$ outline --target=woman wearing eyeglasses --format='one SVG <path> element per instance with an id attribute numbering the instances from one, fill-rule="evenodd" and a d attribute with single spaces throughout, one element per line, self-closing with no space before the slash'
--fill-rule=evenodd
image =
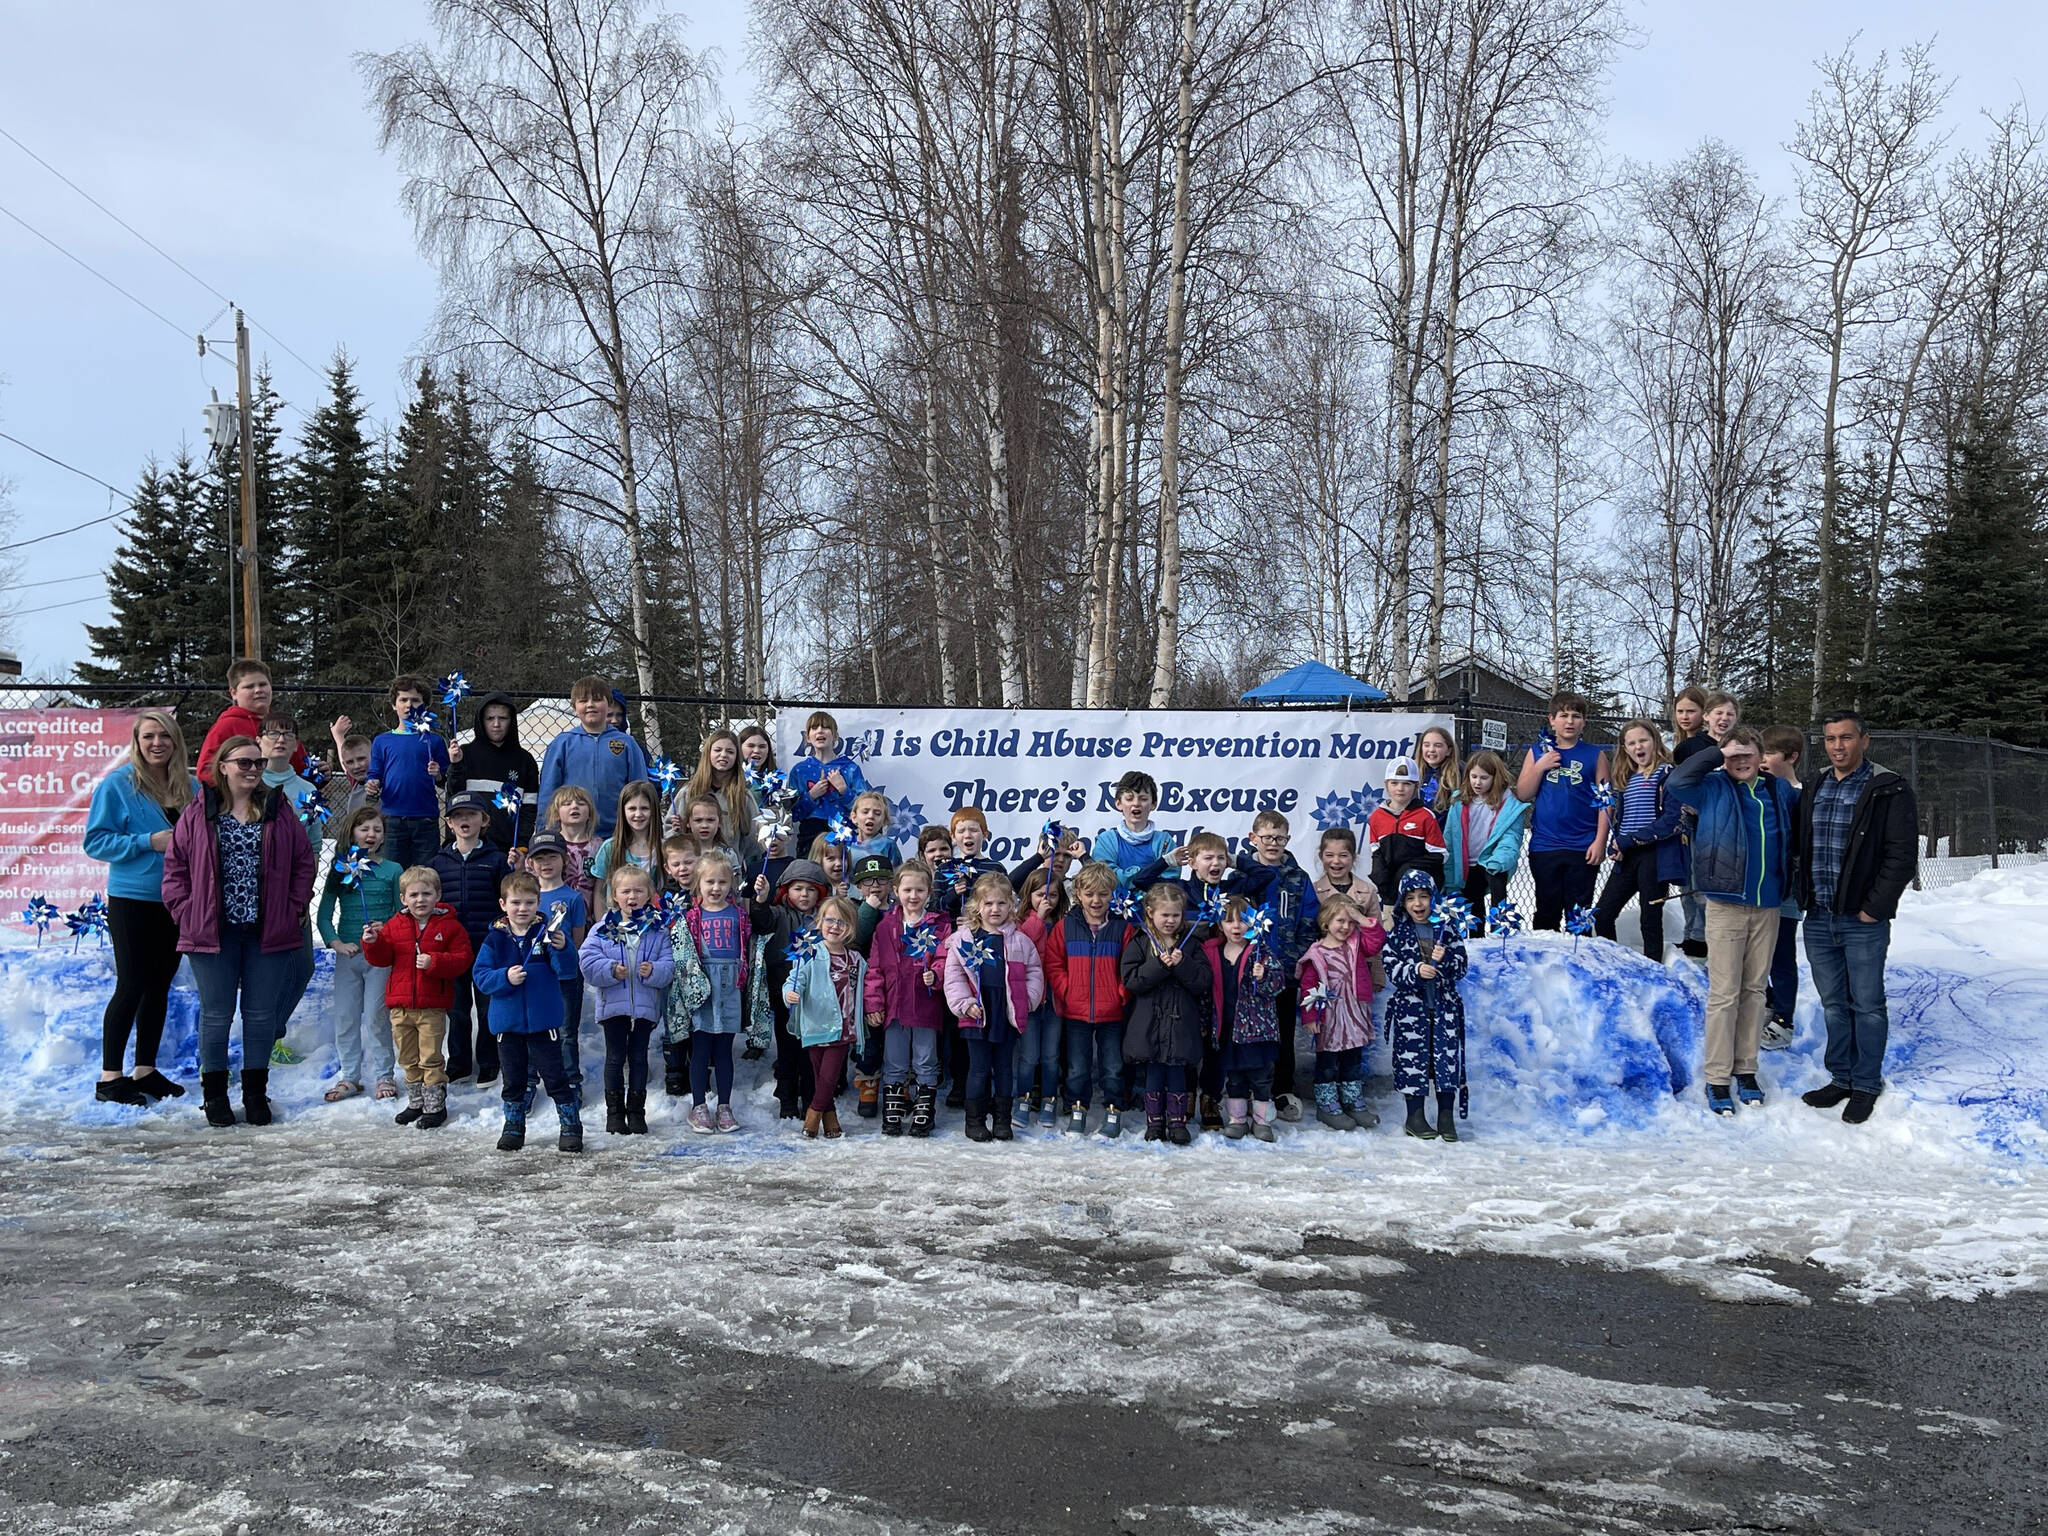
<path id="1" fill-rule="evenodd" d="M 285 978 L 301 944 L 301 931 L 314 877 L 315 851 L 282 794 L 261 782 L 266 757 L 257 741 L 236 735 L 220 745 L 213 761 L 213 783 L 180 814 L 164 856 L 163 898 L 179 930 L 178 949 L 190 958 L 200 998 L 199 1053 L 203 1107 L 209 1124 L 220 1128 L 236 1123 L 227 1095 L 228 1040 L 239 996 L 243 1023 L 243 1117 L 252 1126 L 271 1123 L 267 1086 L 270 1052 L 284 1021 L 276 1016 Z"/>

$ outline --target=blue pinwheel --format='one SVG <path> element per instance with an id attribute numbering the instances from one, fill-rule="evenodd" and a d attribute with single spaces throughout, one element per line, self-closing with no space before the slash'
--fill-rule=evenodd
<path id="1" fill-rule="evenodd" d="M 57 905 L 41 895 L 31 898 L 21 915 L 23 923 L 37 930 L 37 947 L 39 947 L 51 926 L 57 922 L 62 915 Z"/>
<path id="2" fill-rule="evenodd" d="M 855 763 L 865 765 L 870 758 L 873 748 L 873 743 L 868 733 L 864 732 L 859 735 L 844 742 L 841 751 Z"/>
<path id="3" fill-rule="evenodd" d="M 1615 803 L 1615 794 L 1611 781 L 1597 781 L 1592 788 L 1592 800 L 1596 810 L 1612 810 Z"/>
<path id="4" fill-rule="evenodd" d="M 1058 852 L 1069 831 L 1060 821 L 1055 819 L 1044 822 L 1039 835 L 1040 844 L 1046 849 L 1048 857 Z"/>
<path id="5" fill-rule="evenodd" d="M 1320 1010 L 1326 1008 L 1329 1000 L 1329 994 L 1324 984 L 1319 983 L 1300 994 L 1298 1006 L 1300 1010 L 1309 1011 Z"/>
<path id="6" fill-rule="evenodd" d="M 857 839 L 857 832 L 843 816 L 835 816 L 829 824 L 825 835 L 828 845 L 848 849 Z"/>
<path id="7" fill-rule="evenodd" d="M 74 952 L 82 938 L 95 935 L 104 943 L 107 936 L 107 907 L 102 897 L 93 894 L 75 911 L 65 915 L 65 923 L 74 936 Z"/>
<path id="8" fill-rule="evenodd" d="M 991 964 L 997 959 L 999 952 L 987 933 L 976 932 L 966 939 L 960 947 L 960 957 L 963 967 L 970 971 L 978 971 L 981 967 Z"/>
<path id="9" fill-rule="evenodd" d="M 1488 924 L 1501 938 L 1504 953 L 1508 936 L 1523 932 L 1524 920 L 1519 910 L 1511 900 L 1503 899 L 1489 907 L 1487 919 Z"/>
<path id="10" fill-rule="evenodd" d="M 440 680 L 441 700 L 449 710 L 452 723 L 460 703 L 472 691 L 464 671 L 457 670 Z"/>
<path id="11" fill-rule="evenodd" d="M 786 775 L 774 769 L 760 770 L 749 764 L 745 771 L 746 781 L 749 789 L 762 804 L 784 802 L 791 798 Z"/>
<path id="12" fill-rule="evenodd" d="M 658 905 L 659 917 L 662 925 L 671 928 L 684 919 L 690 904 L 690 897 L 682 891 L 669 890 L 662 893 Z"/>
<path id="13" fill-rule="evenodd" d="M 300 773 L 300 777 L 315 791 L 323 790 L 331 776 L 315 761 L 309 761 L 305 769 Z"/>
<path id="14" fill-rule="evenodd" d="M 1263 950 L 1268 946 L 1276 923 L 1276 914 L 1271 902 L 1249 910 L 1245 918 L 1245 940 L 1252 949 Z"/>
<path id="15" fill-rule="evenodd" d="M 296 796 L 293 802 L 301 822 L 310 826 L 324 826 L 331 820 L 333 813 L 317 790 L 309 789 Z"/>
<path id="16" fill-rule="evenodd" d="M 902 948 L 906 957 L 927 964 L 936 956 L 940 943 L 936 925 L 928 921 L 922 921 L 917 924 L 905 927 L 902 936 Z"/>
<path id="17" fill-rule="evenodd" d="M 1578 939 L 1594 934 L 1594 915 L 1591 908 L 1581 905 L 1575 905 L 1568 910 L 1564 920 L 1565 929 L 1574 937 L 1574 952 L 1578 948 Z"/>
<path id="18" fill-rule="evenodd" d="M 757 833 L 763 841 L 775 840 L 786 841 L 794 835 L 795 826 L 786 813 L 778 807 L 762 811 L 756 818 Z"/>
<path id="19" fill-rule="evenodd" d="M 523 800 L 522 794 L 516 786 L 505 785 L 493 796 L 493 804 L 497 809 L 506 813 L 516 822 L 522 808 Z"/>
<path id="20" fill-rule="evenodd" d="M 1220 896 L 1210 896 L 1196 905 L 1189 914 L 1189 927 L 1215 926 L 1221 923 L 1224 913 L 1224 902 Z"/>
<path id="21" fill-rule="evenodd" d="M 1453 894 L 1444 897 L 1436 903 L 1435 913 L 1443 928 L 1461 938 L 1469 938 L 1476 925 L 1475 915 L 1469 903 L 1464 897 Z"/>
<path id="22" fill-rule="evenodd" d="M 333 868 L 335 873 L 345 886 L 354 887 L 359 886 L 362 880 L 374 867 L 374 863 L 359 846 L 351 844 L 346 853 L 336 859 Z"/>
<path id="23" fill-rule="evenodd" d="M 395 734 L 412 734 L 423 735 L 430 734 L 438 719 L 433 711 L 423 706 L 418 706 L 408 710 L 406 718 L 397 725 Z"/>
<path id="24" fill-rule="evenodd" d="M 971 871 L 967 859 L 955 857 L 947 857 L 936 860 L 933 867 L 934 880 L 937 886 L 951 888 L 955 886 L 960 876 Z"/>
<path id="25" fill-rule="evenodd" d="M 1141 907 L 1141 898 L 1136 891 L 1128 887 L 1121 887 L 1111 895 L 1110 906 L 1111 913 L 1127 920 L 1136 920 Z"/>
<path id="26" fill-rule="evenodd" d="M 687 777 L 686 772 L 667 755 L 657 755 L 649 767 L 649 776 L 661 789 L 665 797 L 673 794 Z"/>
<path id="27" fill-rule="evenodd" d="M 785 957 L 793 970 L 805 965 L 817 955 L 822 946 L 822 940 L 817 930 L 801 930 L 793 936 L 785 952 Z"/>

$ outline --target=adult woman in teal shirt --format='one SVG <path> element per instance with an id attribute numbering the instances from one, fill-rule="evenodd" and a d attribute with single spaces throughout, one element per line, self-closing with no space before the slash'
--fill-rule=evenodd
<path id="1" fill-rule="evenodd" d="M 103 1016 L 103 1059 L 96 1100 L 133 1105 L 168 1096 L 183 1096 L 184 1089 L 157 1070 L 156 1059 L 165 1023 L 169 990 L 179 965 L 178 930 L 162 900 L 163 852 L 170 842 L 172 824 L 198 791 L 189 771 L 186 744 L 175 718 L 166 711 L 144 710 L 133 723 L 129 755 L 100 781 L 92 798 L 84 842 L 86 855 L 109 865 L 107 888 L 108 928 L 116 966 L 116 987 Z M 132 1074 L 123 1075 L 130 1032 L 136 1041 Z"/>

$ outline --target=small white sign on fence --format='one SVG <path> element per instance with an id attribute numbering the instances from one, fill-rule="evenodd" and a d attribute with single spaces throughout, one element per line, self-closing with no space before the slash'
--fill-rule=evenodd
<path id="1" fill-rule="evenodd" d="M 1481 745 L 1485 749 L 1504 753 L 1508 745 L 1506 722 L 1490 719 L 1482 719 Z"/>

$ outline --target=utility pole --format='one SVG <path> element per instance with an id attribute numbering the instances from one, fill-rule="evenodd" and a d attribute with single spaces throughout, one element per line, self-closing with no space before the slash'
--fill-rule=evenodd
<path id="1" fill-rule="evenodd" d="M 243 608 L 243 655 L 249 659 L 261 661 L 262 624 L 255 499 L 253 426 L 249 334 L 241 309 L 235 311 L 235 325 L 241 490 L 241 541 L 237 557 L 241 564 Z"/>

